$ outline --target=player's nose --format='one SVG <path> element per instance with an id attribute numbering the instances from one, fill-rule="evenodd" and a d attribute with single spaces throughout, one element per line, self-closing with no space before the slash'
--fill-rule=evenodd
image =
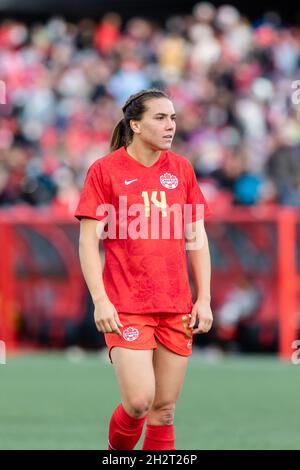
<path id="1" fill-rule="evenodd" d="M 168 120 L 166 124 L 166 126 L 165 130 L 168 131 L 172 131 L 172 133 L 175 127 L 175 122 L 171 120 Z"/>

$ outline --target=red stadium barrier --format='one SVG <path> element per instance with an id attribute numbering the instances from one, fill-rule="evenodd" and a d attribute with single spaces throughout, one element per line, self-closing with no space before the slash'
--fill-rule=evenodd
<path id="1" fill-rule="evenodd" d="M 33 209 L 26 206 L 0 210 L 0 236 L 1 250 L 0 299 L 1 313 L 0 338 L 6 342 L 7 349 L 11 350 L 27 343 L 39 345 L 41 333 L 46 324 L 52 346 L 63 346 L 63 325 L 68 321 L 79 321 L 86 310 L 86 289 L 79 265 L 78 254 L 78 224 L 73 217 L 50 209 Z M 206 223 L 210 244 L 213 268 L 212 284 L 213 310 L 218 312 L 223 305 L 241 299 L 243 305 L 243 292 L 260 293 L 255 298 L 255 313 L 243 320 L 246 324 L 255 321 L 260 326 L 260 343 L 268 345 L 277 325 L 279 333 L 278 346 L 280 355 L 284 360 L 291 357 L 293 340 L 297 338 L 297 313 L 300 304 L 298 284 L 300 268 L 297 264 L 297 248 L 300 244 L 300 211 L 292 208 L 276 207 L 260 207 L 240 208 L 236 207 L 225 217 L 217 214 Z M 234 329 L 233 325 L 221 326 L 215 325 L 222 338 L 230 338 Z"/>
<path id="2" fill-rule="evenodd" d="M 210 243 L 214 244 L 215 238 L 232 262 L 223 270 L 213 265 L 212 291 L 216 306 L 223 303 L 230 286 L 242 283 L 252 282 L 262 294 L 262 299 L 256 313 L 256 317 L 261 326 L 261 343 L 268 343 L 272 334 L 272 328 L 276 322 L 278 326 L 278 347 L 281 358 L 289 360 L 293 351 L 292 342 L 296 339 L 299 321 L 298 315 L 300 303 L 298 284 L 300 267 L 297 263 L 297 249 L 300 245 L 300 211 L 294 208 L 282 207 L 254 207 L 248 208 L 235 208 L 225 217 L 214 217 L 209 232 Z M 241 243 L 241 247 L 245 249 L 244 253 L 237 249 L 238 240 L 235 236 L 227 237 L 222 230 L 224 224 L 231 226 L 239 235 L 246 234 L 248 245 Z M 252 261 L 248 266 L 240 262 L 248 248 L 250 252 L 249 257 Z"/>
<path id="3" fill-rule="evenodd" d="M 0 335 L 5 341 L 8 351 L 16 348 L 21 323 L 30 332 L 30 336 L 36 336 L 40 326 L 46 324 L 53 328 L 51 335 L 55 345 L 59 345 L 62 334 L 59 325 L 59 319 L 79 319 L 82 315 L 84 308 L 84 298 L 85 288 L 78 260 L 77 237 L 78 228 L 73 218 L 48 210 L 36 210 L 25 208 L 15 208 L 0 212 L 0 239 L 1 245 L 0 260 L 1 266 L 0 289 L 2 301 Z"/>
<path id="4" fill-rule="evenodd" d="M 297 336 L 297 276 L 297 238 L 296 234 L 297 228 L 297 219 L 295 211 L 289 208 L 283 208 L 279 213 L 278 222 L 279 240 L 278 247 L 279 281 L 278 279 L 279 301 L 280 342 L 279 348 L 283 359 L 289 359 L 291 355 L 291 345 Z"/>
<path id="5" fill-rule="evenodd" d="M 14 303 L 16 298 L 15 295 L 15 278 L 13 270 L 13 262 L 14 257 L 13 250 L 14 245 L 13 238 L 14 233 L 13 232 L 12 225 L 4 222 L 0 226 L 0 264 L 1 268 L 0 273 L 0 310 L 1 314 L 0 331 L 0 338 L 6 342 L 6 348 L 9 350 L 16 348 L 16 338 L 15 315 L 16 307 Z"/>

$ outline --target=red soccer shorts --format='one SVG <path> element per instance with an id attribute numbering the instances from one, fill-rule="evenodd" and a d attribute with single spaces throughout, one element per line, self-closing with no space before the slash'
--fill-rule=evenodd
<path id="1" fill-rule="evenodd" d="M 119 313 L 119 318 L 124 327 L 119 327 L 122 337 L 116 333 L 104 333 L 105 341 L 109 351 L 109 357 L 112 364 L 111 353 L 111 349 L 115 346 L 133 349 L 143 350 L 150 349 L 157 349 L 157 340 L 167 348 L 177 354 L 184 356 L 190 356 L 192 353 L 193 333 L 193 329 L 189 327 L 191 315 L 187 314 L 162 313 L 144 314 L 139 314 Z"/>

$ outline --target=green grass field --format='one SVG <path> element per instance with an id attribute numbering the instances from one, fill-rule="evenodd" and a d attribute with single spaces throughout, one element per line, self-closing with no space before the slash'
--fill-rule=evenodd
<path id="1" fill-rule="evenodd" d="M 300 449 L 299 402 L 300 378 L 300 366 L 281 363 L 274 357 L 257 356 L 229 357 L 213 362 L 198 360 L 197 355 L 190 360 L 183 389 L 177 405 L 176 418 L 176 449 Z M 87 354 L 75 361 L 63 353 L 44 354 L 9 357 L 6 365 L 0 365 L 0 449 L 106 449 L 107 425 L 112 411 L 119 402 L 119 396 L 113 368 L 107 361 L 105 354 Z M 137 447 L 141 448 L 142 438 Z"/>

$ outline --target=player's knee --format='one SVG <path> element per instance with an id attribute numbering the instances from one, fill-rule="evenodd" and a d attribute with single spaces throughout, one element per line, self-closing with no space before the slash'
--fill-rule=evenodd
<path id="1" fill-rule="evenodd" d="M 147 414 L 149 411 L 152 405 L 153 399 L 151 396 L 143 396 L 139 397 L 137 396 L 138 397 L 133 397 L 128 403 L 129 413 L 134 417 L 141 417 Z"/>
<path id="2" fill-rule="evenodd" d="M 157 424 L 162 425 L 170 425 L 174 424 L 175 408 L 175 404 L 170 404 L 164 405 L 157 407 L 154 408 L 155 418 L 157 422 Z"/>

